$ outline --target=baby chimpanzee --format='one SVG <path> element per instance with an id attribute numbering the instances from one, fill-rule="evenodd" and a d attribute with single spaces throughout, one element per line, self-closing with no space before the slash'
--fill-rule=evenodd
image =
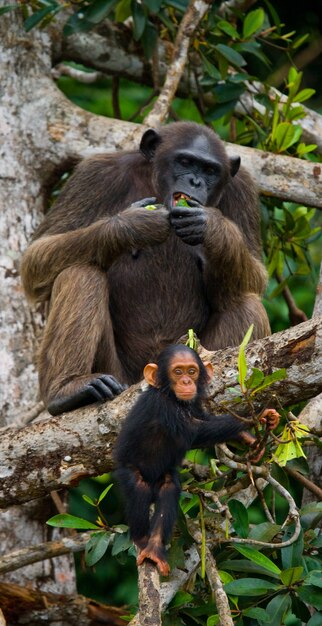
<path id="1" fill-rule="evenodd" d="M 180 485 L 177 469 L 189 449 L 206 447 L 232 439 L 242 440 L 251 445 L 256 440 L 251 434 L 245 431 L 242 422 L 230 415 L 215 416 L 206 413 L 202 407 L 202 401 L 205 397 L 207 385 L 213 373 L 212 364 L 203 363 L 196 352 L 184 345 L 169 345 L 159 356 L 157 364 L 149 363 L 144 369 L 144 376 L 150 387 L 139 398 L 126 418 L 116 442 L 114 457 L 117 463 L 116 476 L 125 497 L 128 520 L 131 536 L 138 548 L 137 564 L 141 565 L 146 558 L 156 563 L 162 575 L 168 575 L 169 571 L 165 547 L 170 538 L 173 526 L 176 519 Z M 267 420 L 269 430 L 275 428 L 279 420 L 279 414 L 274 409 L 268 409 L 263 412 L 262 419 Z M 155 506 L 154 513 L 150 521 L 150 506 L 153 502 Z"/>

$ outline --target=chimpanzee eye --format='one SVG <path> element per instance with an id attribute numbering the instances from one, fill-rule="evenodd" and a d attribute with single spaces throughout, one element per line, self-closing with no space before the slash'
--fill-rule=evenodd
<path id="1" fill-rule="evenodd" d="M 178 161 L 180 165 L 187 168 L 191 166 L 191 160 L 187 157 L 179 157 Z"/>
<path id="2" fill-rule="evenodd" d="M 178 368 L 177 367 L 174 371 L 174 374 L 179 376 L 180 375 L 182 374 L 182 370 Z"/>
<path id="3" fill-rule="evenodd" d="M 194 368 L 190 368 L 188 371 L 189 375 L 193 376 L 194 375 L 196 374 L 196 369 Z"/>

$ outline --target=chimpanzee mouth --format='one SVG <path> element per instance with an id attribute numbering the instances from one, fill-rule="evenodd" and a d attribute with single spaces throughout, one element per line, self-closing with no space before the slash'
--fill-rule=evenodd
<path id="1" fill-rule="evenodd" d="M 193 201 L 193 198 L 190 196 L 182 192 L 175 192 L 173 195 L 173 202 L 175 207 L 180 201 Z"/>

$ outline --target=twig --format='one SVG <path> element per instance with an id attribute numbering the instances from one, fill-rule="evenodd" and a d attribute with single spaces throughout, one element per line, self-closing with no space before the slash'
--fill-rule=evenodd
<path id="1" fill-rule="evenodd" d="M 113 77 L 112 80 L 112 101 L 113 113 L 113 117 L 117 119 L 122 119 L 122 117 L 119 100 L 119 77 Z"/>
<path id="2" fill-rule="evenodd" d="M 66 554 L 79 552 L 84 550 L 86 544 L 91 536 L 91 532 L 79 534 L 70 537 L 66 537 L 58 541 L 45 542 L 37 545 L 15 551 L 0 557 L 0 573 L 3 574 L 20 569 L 20 568 L 34 563 Z"/>
<path id="3" fill-rule="evenodd" d="M 212 3 L 211 0 L 191 0 L 188 8 L 183 17 L 178 30 L 173 52 L 173 60 L 169 67 L 163 87 L 160 94 L 155 103 L 153 108 L 144 121 L 145 125 L 156 127 L 165 121 L 168 115 L 169 109 L 182 76 L 187 59 L 190 42 L 191 37 L 202 19 Z"/>
<path id="4" fill-rule="evenodd" d="M 60 63 L 52 69 L 51 73 L 53 78 L 56 80 L 64 75 L 76 80 L 84 84 L 91 84 L 95 82 L 101 78 L 107 78 L 102 72 L 97 71 L 93 71 L 87 72 L 67 65 L 63 63 Z"/>
<path id="5" fill-rule="evenodd" d="M 245 539 L 237 537 L 224 538 L 220 538 L 220 542 L 245 543 L 243 544 L 260 545 L 269 548 L 284 548 L 294 543 L 297 539 L 300 533 L 301 527 L 299 513 L 294 500 L 289 492 L 271 476 L 267 467 L 264 465 L 262 466 L 252 466 L 252 472 L 257 475 L 264 477 L 267 482 L 271 484 L 274 489 L 287 500 L 289 507 L 289 511 L 288 516 L 283 525 L 284 528 L 289 522 L 295 522 L 295 529 L 291 538 L 285 542 L 273 543 L 268 543 L 251 539 Z M 232 469 L 247 472 L 248 469 L 246 464 L 235 461 L 231 458 L 231 454 L 228 448 L 223 444 L 217 446 L 217 453 L 219 460 Z"/>
<path id="6" fill-rule="evenodd" d="M 304 311 L 301 310 L 296 304 L 291 292 L 289 288 L 285 285 L 282 290 L 282 295 L 287 305 L 289 314 L 289 318 L 292 326 L 296 325 L 305 321 L 308 319 Z M 275 271 L 275 277 L 278 283 L 280 284 L 284 281 L 279 274 Z"/>
<path id="7" fill-rule="evenodd" d="M 299 472 L 285 465 L 284 469 L 288 474 L 294 478 L 299 482 L 308 490 L 312 493 L 317 496 L 320 501 L 322 501 L 322 489 L 317 485 L 304 476 Z"/>
<path id="8" fill-rule="evenodd" d="M 233 622 L 229 605 L 228 597 L 224 590 L 218 571 L 215 560 L 209 548 L 206 546 L 206 571 L 208 580 L 215 600 L 216 606 L 220 619 L 220 624 L 224 626 L 233 626 Z"/>

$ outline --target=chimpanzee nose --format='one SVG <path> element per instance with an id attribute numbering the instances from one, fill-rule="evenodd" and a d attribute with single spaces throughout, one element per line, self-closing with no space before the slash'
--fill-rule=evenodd
<path id="1" fill-rule="evenodd" d="M 201 183 L 201 181 L 199 177 L 191 176 L 189 181 L 191 185 L 192 186 L 196 187 L 200 187 Z"/>

